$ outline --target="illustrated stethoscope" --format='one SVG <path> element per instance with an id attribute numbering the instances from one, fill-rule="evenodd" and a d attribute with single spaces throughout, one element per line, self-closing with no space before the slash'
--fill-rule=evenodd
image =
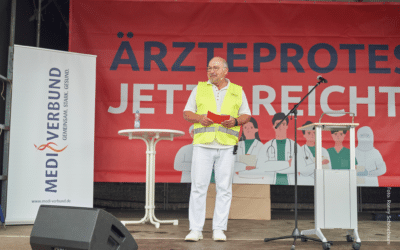
<path id="1" fill-rule="evenodd" d="M 268 160 L 275 159 L 278 157 L 275 157 L 276 150 L 274 146 L 273 145 L 275 139 L 274 138 L 271 142 L 271 145 L 267 148 L 266 153 L 267 151 Z M 290 152 L 289 159 L 293 158 L 292 157 L 292 150 L 291 152 L 292 148 L 291 143 L 289 140 L 290 149 L 289 154 Z M 269 152 L 270 148 L 273 150 L 272 155 L 272 157 L 271 157 Z M 286 139 L 286 144 L 288 141 L 288 139 Z"/>
<path id="2" fill-rule="evenodd" d="M 308 159 L 312 159 L 312 157 L 309 157 L 309 156 L 311 152 L 309 152 L 306 150 L 306 146 L 304 146 L 304 152 L 306 162 Z"/>

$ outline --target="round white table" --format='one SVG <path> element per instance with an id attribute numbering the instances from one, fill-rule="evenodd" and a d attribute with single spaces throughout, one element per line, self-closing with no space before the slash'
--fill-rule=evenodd
<path id="1" fill-rule="evenodd" d="M 155 155 L 156 153 L 155 148 L 157 143 L 161 140 L 168 140 L 173 141 L 173 138 L 176 137 L 182 136 L 186 133 L 177 130 L 161 129 L 127 129 L 118 131 L 118 134 L 124 136 L 128 136 L 129 139 L 139 139 L 143 140 L 146 144 L 146 191 L 145 212 L 145 216 L 141 220 L 137 221 L 121 221 L 122 225 L 131 224 L 135 224 L 144 223 L 148 221 L 155 225 L 156 228 L 159 228 L 160 223 L 173 223 L 173 225 L 178 225 L 178 220 L 160 220 L 156 218 L 154 213 L 155 207 Z"/>

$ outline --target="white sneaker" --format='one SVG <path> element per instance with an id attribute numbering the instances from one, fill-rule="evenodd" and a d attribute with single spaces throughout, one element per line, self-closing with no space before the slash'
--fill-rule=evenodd
<path id="1" fill-rule="evenodd" d="M 201 231 L 197 231 L 193 230 L 186 236 L 185 241 L 200 241 L 198 240 L 203 239 L 203 236 Z"/>
<path id="2" fill-rule="evenodd" d="M 223 230 L 213 230 L 213 240 L 216 241 L 226 241 L 227 239 L 225 234 L 224 234 Z"/>

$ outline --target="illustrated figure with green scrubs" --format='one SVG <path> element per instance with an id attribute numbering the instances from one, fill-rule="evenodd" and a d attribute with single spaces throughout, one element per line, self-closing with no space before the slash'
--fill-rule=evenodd
<path id="1" fill-rule="evenodd" d="M 236 183 L 258 183 L 253 181 L 253 179 L 243 178 L 239 177 L 239 172 L 255 169 L 257 160 L 257 155 L 263 145 L 259 136 L 258 131 L 258 125 L 256 120 L 252 116 L 249 122 L 243 125 L 243 132 L 238 144 L 238 148 L 234 168 L 234 173 L 235 171 L 233 182 Z"/>
<path id="2" fill-rule="evenodd" d="M 326 150 L 328 151 L 330 157 L 332 168 L 333 169 L 350 169 L 350 149 L 347 148 L 343 146 L 343 142 L 345 138 L 347 131 L 348 130 L 331 130 L 331 135 L 335 143 L 335 146 Z M 358 165 L 357 160 L 355 160 L 355 164 Z"/>
<path id="3" fill-rule="evenodd" d="M 256 177 L 261 178 L 263 181 L 257 183 L 273 184 L 278 185 L 294 185 L 295 178 L 294 175 L 294 154 L 295 142 L 287 138 L 287 132 L 289 120 L 287 117 L 278 128 L 274 128 L 279 122 L 285 118 L 285 113 L 278 113 L 273 116 L 272 123 L 272 128 L 275 132 L 275 138 L 264 144 L 257 155 L 257 160 L 256 169 L 247 171 L 241 171 L 238 176 L 247 178 Z M 298 170 L 300 170 L 304 167 L 303 161 L 298 161 Z M 298 154 L 298 158 L 302 157 L 299 146 L 296 143 Z"/>

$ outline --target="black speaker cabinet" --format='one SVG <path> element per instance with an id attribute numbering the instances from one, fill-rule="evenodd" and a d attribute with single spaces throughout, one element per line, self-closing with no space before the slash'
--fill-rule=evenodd
<path id="1" fill-rule="evenodd" d="M 117 218 L 101 209 L 76 207 L 54 206 L 41 205 L 38 212 L 30 237 L 30 244 L 33 250 L 128 250 L 135 250 L 139 248 L 133 237 L 126 228 Z"/>

